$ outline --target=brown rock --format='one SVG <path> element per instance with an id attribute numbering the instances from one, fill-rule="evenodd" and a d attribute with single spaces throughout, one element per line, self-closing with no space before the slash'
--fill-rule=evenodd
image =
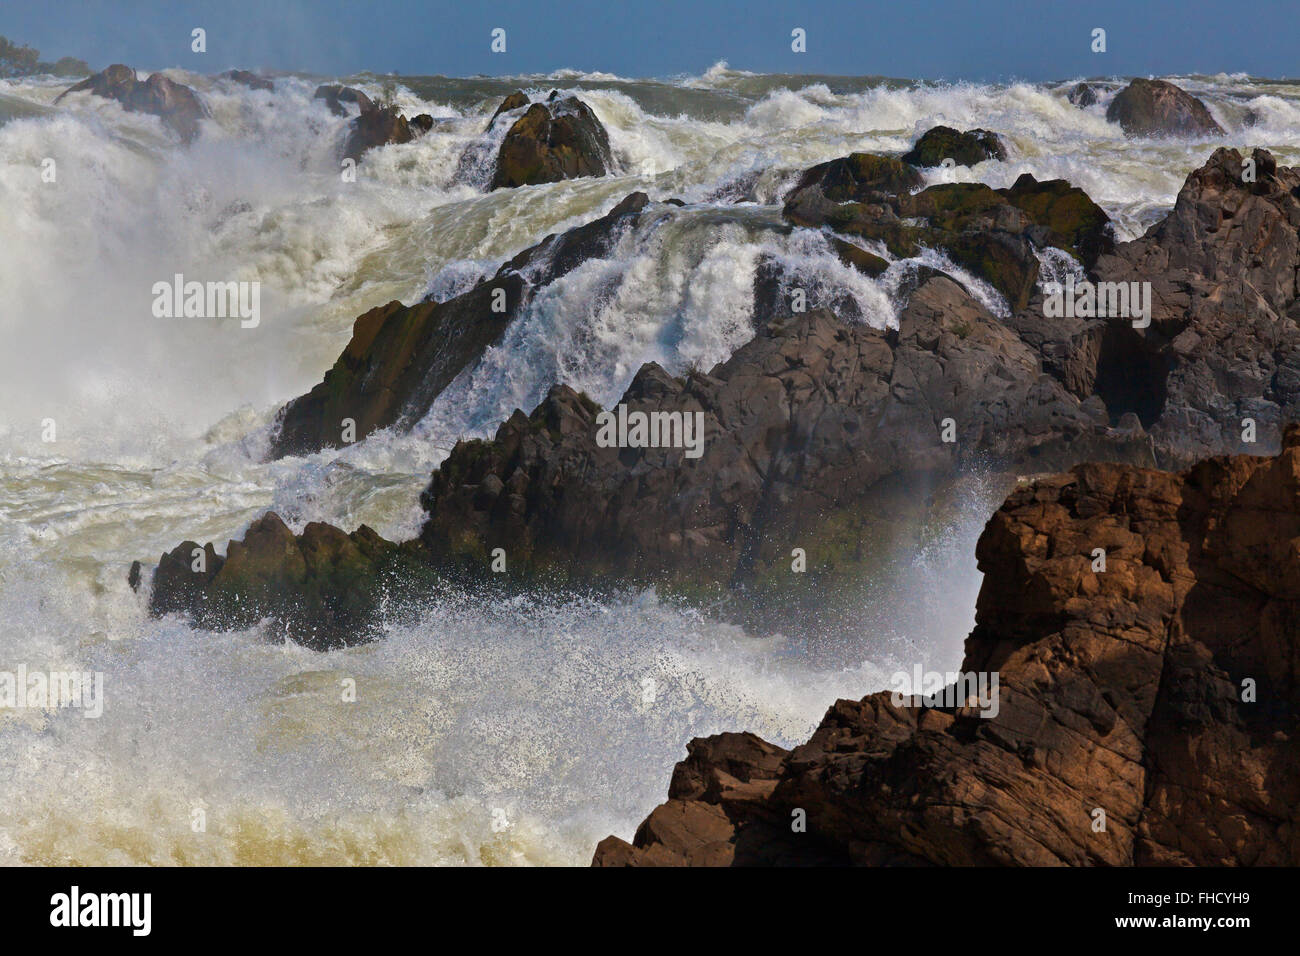
<path id="1" fill-rule="evenodd" d="M 613 166 L 607 132 L 587 105 L 575 97 L 553 98 L 546 103 L 535 103 L 512 125 L 501 145 L 491 189 L 553 182 L 580 177 L 605 175 Z"/>
<path id="2" fill-rule="evenodd" d="M 87 91 L 99 96 L 116 100 L 128 111 L 149 113 L 158 116 L 186 142 L 192 141 L 199 133 L 199 120 L 210 115 L 194 91 L 186 85 L 176 83 L 160 73 L 154 73 L 144 82 L 137 81 L 134 69 L 121 64 L 115 64 L 69 88 L 56 98 L 55 104 L 72 92 Z"/>
<path id="3" fill-rule="evenodd" d="M 1223 135 L 1223 130 L 1200 100 L 1167 81 L 1140 78 L 1134 80 L 1116 95 L 1108 107 L 1106 116 L 1109 121 L 1118 122 L 1128 136 L 1215 135 Z"/>
<path id="4" fill-rule="evenodd" d="M 689 759 L 678 766 L 669 802 L 654 812 L 629 844 L 610 836 L 596 850 L 594 865 L 763 864 L 773 862 L 751 848 L 780 845 L 783 862 L 833 861 L 870 865 L 1298 865 L 1300 859 L 1300 749 L 1294 744 L 1300 695 L 1300 429 L 1277 458 L 1212 458 L 1179 475 L 1119 465 L 1089 465 L 1017 489 L 990 521 L 976 549 L 984 581 L 962 671 L 999 674 L 998 712 L 986 717 L 973 708 L 898 706 L 887 692 L 833 705 L 810 740 L 782 758 L 772 787 L 772 747 L 758 785 L 733 786 L 737 762 L 721 737 L 691 742 Z M 793 832 L 789 821 L 798 809 L 806 813 L 807 833 Z M 1093 571 L 1095 548 L 1105 549 L 1105 571 Z M 1094 828 L 1098 810 L 1105 810 L 1105 830 Z"/>

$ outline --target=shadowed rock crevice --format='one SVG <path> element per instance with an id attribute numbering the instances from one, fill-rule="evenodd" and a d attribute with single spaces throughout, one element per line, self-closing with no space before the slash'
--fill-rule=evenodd
<path id="1" fill-rule="evenodd" d="M 1136 415 L 1142 426 L 1148 429 L 1159 420 L 1167 400 L 1167 380 L 1171 364 L 1171 356 L 1159 349 L 1150 347 L 1146 339 L 1127 322 L 1107 324 L 1101 338 L 1094 385 L 1095 394 L 1103 400 L 1109 413 L 1111 424 L 1118 425 L 1123 416 L 1130 413 Z"/>

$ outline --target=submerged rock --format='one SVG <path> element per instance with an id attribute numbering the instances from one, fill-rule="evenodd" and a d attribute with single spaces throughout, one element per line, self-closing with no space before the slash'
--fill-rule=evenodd
<path id="1" fill-rule="evenodd" d="M 317 86 L 313 98 L 323 100 L 334 115 L 339 116 L 346 116 L 348 111 L 344 104 L 349 103 L 357 105 L 360 110 L 365 111 L 373 108 L 374 104 L 366 94 L 354 88 L 334 84 Z"/>
<path id="2" fill-rule="evenodd" d="M 1214 119 L 1202 101 L 1167 81 L 1140 78 L 1134 80 L 1116 95 L 1108 107 L 1106 116 L 1109 121 L 1119 123 L 1128 136 L 1217 135 L 1221 135 L 1225 132 Z"/>
<path id="3" fill-rule="evenodd" d="M 589 176 L 604 176 L 613 166 L 607 132 L 590 108 L 576 97 L 557 98 L 554 93 L 548 103 L 534 103 L 509 129 L 498 153 L 496 169 L 491 184 L 492 189 L 533 185 Z M 513 97 L 498 110 L 499 115 Z"/>
<path id="4" fill-rule="evenodd" d="M 226 79 L 240 84 L 254 90 L 274 91 L 274 84 L 271 79 L 245 70 L 234 69 L 220 74 L 220 78 Z"/>
<path id="5" fill-rule="evenodd" d="M 155 572 L 150 602 L 151 614 L 181 613 L 200 627 L 217 630 L 250 628 L 267 619 L 275 624 L 273 633 L 319 651 L 368 642 L 377 635 L 376 613 L 382 600 L 395 599 L 424 578 L 425 566 L 418 549 L 389 542 L 364 525 L 350 534 L 324 523 L 308 523 L 301 535 L 294 535 L 274 511 L 251 523 L 242 541 L 229 541 L 225 557 L 217 554 L 211 542 L 203 547 L 189 540 L 162 557 Z"/>
<path id="6" fill-rule="evenodd" d="M 1086 108 L 1098 102 L 1097 89 L 1092 85 L 1081 81 L 1067 92 L 1067 98 L 1070 103 L 1081 108 Z"/>
<path id="7" fill-rule="evenodd" d="M 984 579 L 961 673 L 999 677 L 995 693 L 977 703 L 958 694 L 929 706 L 886 692 L 833 704 L 810 739 L 789 753 L 747 733 L 693 740 L 673 775 L 668 798 L 638 829 L 631 844 L 611 836 L 597 846 L 593 865 L 1023 865 L 1199 866 L 1300 864 L 1300 667 L 1300 494 L 1300 430 L 1292 429 L 1278 458 L 1214 457 L 1179 475 L 1111 464 L 1091 464 L 1018 488 L 989 522 L 976 549 Z"/>
<path id="8" fill-rule="evenodd" d="M 148 113 L 157 116 L 186 143 L 198 137 L 199 121 L 210 114 L 195 92 L 187 86 L 175 82 L 160 73 L 151 74 L 146 81 L 139 81 L 134 70 L 122 64 L 115 64 L 64 91 L 55 100 L 56 104 L 71 93 L 85 91 L 117 101 L 128 111 Z"/>
<path id="9" fill-rule="evenodd" d="M 989 159 L 1006 161 L 1007 155 L 1006 150 L 998 134 L 982 129 L 976 129 L 963 132 L 946 126 L 937 126 L 926 131 L 910 151 L 901 157 L 903 162 L 919 167 L 934 167 L 942 165 L 945 160 L 950 160 L 957 166 L 972 166 Z"/>
<path id="10" fill-rule="evenodd" d="M 1006 298 L 1013 312 L 1027 306 L 1040 272 L 1039 251 L 1050 246 L 1068 251 L 1089 268 L 1098 255 L 1112 247 L 1108 216 L 1083 191 L 1062 180 L 1040 182 L 1024 173 L 1010 189 L 994 190 L 980 183 L 940 184 L 913 194 L 921 179 L 914 169 L 898 160 L 855 153 L 849 157 L 811 168 L 787 197 L 783 216 L 794 225 L 826 229 L 882 244 L 895 256 L 906 258 L 919 255 L 923 248 L 943 250 L 954 262 L 989 283 Z"/>

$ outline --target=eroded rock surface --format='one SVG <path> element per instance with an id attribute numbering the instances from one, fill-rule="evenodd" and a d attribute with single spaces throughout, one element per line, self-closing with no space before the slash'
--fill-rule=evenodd
<path id="1" fill-rule="evenodd" d="M 1018 488 L 991 520 L 977 546 L 979 565 L 985 576 L 961 671 L 999 673 L 998 712 L 984 717 L 977 708 L 898 706 L 889 691 L 834 703 L 810 739 L 788 753 L 746 733 L 693 740 L 673 776 L 668 802 L 652 812 L 630 843 L 610 836 L 595 850 L 595 866 L 815 864 L 916 865 L 1298 865 L 1300 859 L 1300 529 L 1300 429 L 1292 428 L 1278 458 L 1240 456 L 1209 459 L 1180 474 L 1109 464 L 1089 464 Z M 1105 571 L 1094 571 L 1096 548 L 1105 550 Z M 792 826 L 801 810 L 807 832 Z M 1093 824 L 1104 810 L 1105 831 Z"/>

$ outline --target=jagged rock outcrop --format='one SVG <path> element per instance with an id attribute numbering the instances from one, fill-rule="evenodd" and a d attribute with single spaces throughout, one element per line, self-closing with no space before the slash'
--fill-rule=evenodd
<path id="1" fill-rule="evenodd" d="M 431 554 L 475 560 L 499 546 L 508 550 L 514 567 L 578 579 L 599 571 L 626 579 L 681 583 L 749 583 L 781 569 L 793 544 L 818 540 L 818 565 L 852 564 L 854 518 L 885 479 L 926 481 L 973 464 L 1076 461 L 1102 454 L 1150 462 L 1149 444 L 1138 428 L 1111 429 L 1041 370 L 1034 352 L 953 281 L 936 275 L 915 291 L 894 332 L 842 321 L 824 309 L 772 321 L 728 360 L 708 372 L 676 380 L 654 364 L 644 366 L 620 401 L 629 413 L 698 417 L 704 427 L 698 458 L 687 458 L 685 448 L 600 448 L 596 405 L 565 386 L 556 386 L 531 416 L 516 411 L 492 441 L 461 442 L 436 474 L 421 501 L 429 515 L 421 536 Z"/>
<path id="2" fill-rule="evenodd" d="M 134 70 L 122 64 L 114 64 L 62 92 L 55 100 L 56 104 L 71 93 L 85 91 L 101 97 L 116 100 L 128 111 L 148 113 L 157 116 L 186 143 L 196 138 L 199 132 L 199 121 L 211 115 L 191 87 L 174 82 L 159 72 L 152 74 L 144 82 L 139 81 Z"/>
<path id="3" fill-rule="evenodd" d="M 396 106 L 372 107 L 368 109 L 364 108 L 352 122 L 343 150 L 343 156 L 358 161 L 366 151 L 384 145 L 409 143 L 416 137 L 417 133 L 413 131 L 410 123 Z"/>
<path id="4" fill-rule="evenodd" d="M 367 151 L 384 145 L 409 143 L 432 128 L 434 119 L 426 113 L 408 120 L 397 106 L 375 104 L 362 90 L 335 84 L 330 84 L 317 87 L 313 98 L 323 100 L 335 116 L 347 116 L 349 112 L 346 104 L 356 104 L 358 112 L 349 125 L 348 134 L 343 146 L 342 155 L 356 161 Z"/>
<path id="5" fill-rule="evenodd" d="M 1109 121 L 1119 123 L 1128 136 L 1220 135 L 1224 132 L 1202 101 L 1167 81 L 1140 78 L 1134 80 L 1116 95 L 1107 108 L 1106 116 Z"/>
<path id="6" fill-rule="evenodd" d="M 379 428 L 418 421 L 443 389 L 501 335 L 530 298 L 533 290 L 607 250 L 620 228 L 633 222 L 649 201 L 643 192 L 629 195 L 605 216 L 559 235 L 551 235 L 502 266 L 495 275 L 462 294 L 444 302 L 423 301 L 407 307 L 395 301 L 368 311 L 355 321 L 352 338 L 334 366 L 309 393 L 288 403 L 279 415 L 271 456 L 308 453 L 343 444 L 344 420 L 351 419 L 357 441 Z"/>
<path id="7" fill-rule="evenodd" d="M 432 566 L 482 574 L 495 547 L 507 550 L 511 579 L 575 584 L 644 581 L 687 593 L 723 591 L 754 606 L 796 607 L 799 589 L 822 604 L 870 571 L 871 540 L 891 541 L 900 525 L 963 474 L 1042 472 L 1094 459 L 1174 468 L 1221 451 L 1277 451 L 1281 424 L 1300 416 L 1300 333 L 1295 320 L 1300 249 L 1300 175 L 1257 150 L 1246 182 L 1240 155 L 1222 149 L 1188 179 L 1171 214 L 1139 240 L 1112 247 L 1100 213 L 1080 190 L 1023 177 L 1010 189 L 936 187 L 908 194 L 915 171 L 896 160 L 853 156 L 809 170 L 787 207 L 788 218 L 900 242 L 918 229 L 974 250 L 1024 241 L 1037 270 L 1036 250 L 1070 249 L 1092 280 L 1152 282 L 1151 324 L 1137 329 L 1131 317 L 1051 316 L 1036 282 L 1021 310 L 995 316 L 956 281 L 919 269 L 894 330 L 820 311 L 766 315 L 752 340 L 715 368 L 675 378 L 653 363 L 642 368 L 618 405 L 674 427 L 676 438 L 650 447 L 600 442 L 602 409 L 565 386 L 556 386 L 530 415 L 518 410 L 489 441 L 459 442 L 421 499 L 428 515 L 419 544 Z M 605 217 L 527 250 L 473 290 L 447 302 L 387 306 L 360 318 L 348 349 L 323 383 L 283 411 L 274 453 L 308 452 L 340 442 L 345 418 L 355 422 L 355 436 L 419 419 L 440 390 L 493 341 L 534 288 L 604 250 L 648 203 L 636 193 Z M 790 551 L 812 541 L 807 574 L 789 574 Z M 698 418 L 704 437 L 688 457 L 685 424 Z M 498 320 L 489 303 L 500 288 L 510 307 Z"/>
<path id="8" fill-rule="evenodd" d="M 561 98 L 553 92 L 546 103 L 534 103 L 510 128 L 501 144 L 491 188 L 506 188 L 547 183 L 588 176 L 603 176 L 614 167 L 607 131 L 587 105 L 574 96 Z M 516 93 L 503 103 L 498 115 L 512 102 L 521 107 Z"/>
<path id="9" fill-rule="evenodd" d="M 1237 151 L 1220 148 L 1186 181 L 1170 214 L 1141 237 L 1098 257 L 1092 273 L 1096 283 L 1150 283 L 1150 326 L 1140 329 L 1115 318 L 1045 317 L 1041 295 L 1008 323 L 1043 356 L 1044 366 L 1075 395 L 1099 395 L 1113 418 L 1130 410 L 1152 435 L 1161 466 L 1176 469 L 1215 452 L 1250 450 L 1241 437 L 1253 429 L 1263 451 L 1276 451 L 1283 424 L 1300 418 L 1300 285 L 1296 280 L 1300 261 L 1300 172 L 1279 165 L 1269 152 L 1255 149 L 1248 162 Z"/>
<path id="10" fill-rule="evenodd" d="M 834 703 L 809 741 L 787 752 L 746 733 L 693 740 L 673 775 L 668 802 L 651 812 L 630 844 L 610 836 L 595 849 L 594 865 L 747 865 L 847 863 L 863 865 L 1300 865 L 1300 445 L 1300 429 L 1292 427 L 1279 457 L 1219 456 L 1180 474 L 1093 463 L 1020 487 L 990 520 L 976 551 L 985 576 L 961 672 L 999 675 L 995 707 L 977 707 L 969 700 L 926 708 L 888 691 Z"/>
<path id="11" fill-rule="evenodd" d="M 996 133 L 981 129 L 962 131 L 940 125 L 930 129 L 920 137 L 911 150 L 901 157 L 902 161 L 917 167 L 934 167 L 942 165 L 945 160 L 951 160 L 954 165 L 970 167 L 989 159 L 1006 161 L 1007 155 L 1005 147 Z"/>
<path id="12" fill-rule="evenodd" d="M 248 628 L 268 619 L 275 623 L 271 635 L 286 637 L 317 651 L 369 642 L 376 634 L 376 611 L 384 600 L 394 601 L 427 578 L 427 565 L 417 547 L 389 542 L 364 525 L 350 535 L 325 523 L 308 523 L 301 535 L 294 535 L 277 514 L 271 511 L 251 524 L 242 540 L 229 542 L 224 557 L 212 545 L 186 541 L 161 558 L 154 575 L 150 604 L 151 614 L 181 613 L 201 627 L 217 630 Z"/>
<path id="13" fill-rule="evenodd" d="M 992 285 L 1005 297 L 1013 311 L 1026 307 L 1040 273 L 1039 251 L 1052 246 L 1068 251 L 1088 267 L 1113 245 L 1108 217 L 1083 191 L 1062 180 L 1039 182 L 1026 173 L 1008 189 L 995 190 L 979 183 L 941 184 L 913 193 L 920 175 L 903 162 L 866 154 L 857 154 L 811 168 L 787 197 L 783 216 L 795 225 L 829 229 L 840 234 L 882 243 L 895 257 L 916 257 L 924 246 L 944 250 L 954 262 Z"/>

